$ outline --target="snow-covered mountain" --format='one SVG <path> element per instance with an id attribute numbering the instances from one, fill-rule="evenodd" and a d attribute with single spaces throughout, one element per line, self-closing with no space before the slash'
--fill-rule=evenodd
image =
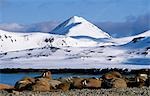
<path id="1" fill-rule="evenodd" d="M 110 38 L 110 35 L 108 33 L 104 32 L 93 24 L 84 19 L 84 18 L 76 16 L 74 16 L 70 18 L 62 23 L 53 30 L 52 31 L 51 33 L 56 34 L 64 35 L 69 36 L 73 36 L 71 37 L 78 36 L 82 36 L 86 37 L 87 35 L 87 37 L 98 38 Z"/>
<path id="2" fill-rule="evenodd" d="M 149 68 L 150 56 L 150 30 L 138 35 L 134 36 L 119 38 L 113 38 L 103 31 L 87 21 L 81 17 L 74 16 L 63 23 L 57 27 L 53 32 L 53 34 L 36 32 L 32 33 L 17 33 L 0 30 L 0 67 L 3 68 L 50 68 L 48 69 L 57 68 L 132 68 L 130 69 L 139 68 Z M 80 36 L 82 38 L 76 38 Z M 87 38 L 84 37 L 89 37 Z"/>
<path id="3" fill-rule="evenodd" d="M 21 33 L 17 33 L 0 30 L 0 52 L 15 51 L 28 49 L 33 48 L 38 48 L 46 46 L 62 47 L 66 46 L 77 47 L 83 47 L 96 46 L 100 44 L 103 45 L 107 45 L 111 43 L 102 40 L 101 42 L 98 42 L 92 39 L 103 38 L 109 38 L 110 36 L 106 33 L 89 22 L 81 17 L 74 16 L 72 17 L 54 29 L 51 33 L 55 32 L 54 33 L 56 34 L 43 33 L 37 32 L 31 33 L 33 32 Z M 92 37 L 88 39 L 82 38 L 83 39 L 75 38 L 71 37 L 73 36 L 77 36 L 90 37 Z M 68 31 L 70 32 L 67 32 Z"/>

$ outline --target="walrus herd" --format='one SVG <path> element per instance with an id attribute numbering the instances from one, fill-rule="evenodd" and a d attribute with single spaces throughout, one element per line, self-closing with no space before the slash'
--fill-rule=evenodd
<path id="1" fill-rule="evenodd" d="M 41 76 L 35 77 L 27 77 L 20 79 L 22 80 L 17 81 L 14 87 L 2 84 L 0 84 L 0 90 L 7 89 L 12 89 L 18 91 L 22 91 L 26 90 L 31 91 L 38 91 L 42 92 L 49 91 L 54 91 L 59 90 L 66 91 L 72 89 L 81 89 L 86 88 L 91 89 L 108 88 L 120 88 L 133 87 L 137 87 L 150 86 L 150 79 L 147 73 L 139 73 L 133 78 L 128 78 L 124 76 L 118 72 L 116 71 L 112 71 L 102 75 L 102 77 L 98 78 L 90 78 L 72 77 L 64 78 L 54 79 L 53 80 L 52 75 L 50 71 L 45 71 Z"/>

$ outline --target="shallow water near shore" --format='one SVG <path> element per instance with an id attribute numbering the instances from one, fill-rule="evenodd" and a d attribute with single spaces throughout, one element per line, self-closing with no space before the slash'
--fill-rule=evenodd
<path id="1" fill-rule="evenodd" d="M 23 78 L 24 77 L 34 77 L 42 75 L 40 74 L 42 73 L 32 72 L 30 73 L 0 73 L 0 83 L 12 85 L 14 85 L 16 81 L 17 81 Z M 85 74 L 81 74 L 69 73 L 66 73 L 62 74 L 52 74 L 52 78 L 55 79 L 57 79 L 61 77 L 63 78 L 68 77 L 78 77 L 76 76 L 81 77 L 85 77 L 83 78 L 89 77 L 87 78 L 94 77 L 101 77 L 101 75 L 97 75 Z"/>

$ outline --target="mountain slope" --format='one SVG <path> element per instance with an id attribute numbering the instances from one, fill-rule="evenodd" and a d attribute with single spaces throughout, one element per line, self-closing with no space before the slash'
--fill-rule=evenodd
<path id="1" fill-rule="evenodd" d="M 73 47 L 92 47 L 96 46 L 113 45 L 119 45 L 131 47 L 129 46 L 132 44 L 128 45 L 129 41 L 130 43 L 134 38 L 143 37 L 150 37 L 150 31 L 145 32 L 141 34 L 135 36 L 122 38 L 118 38 L 100 39 L 95 40 L 93 39 L 89 39 L 73 38 L 68 36 L 44 33 L 37 33 L 39 32 L 33 33 L 19 33 L 9 32 L 1 30 L 0 31 L 0 52 L 14 51 L 27 49 L 34 48 L 38 48 L 46 46 L 60 47 L 64 47 L 68 46 Z M 149 44 L 144 43 L 145 41 L 140 44 L 150 45 Z M 138 43 L 135 44 L 138 46 Z M 149 39 L 145 39 L 148 40 L 149 43 Z M 53 39 L 52 40 L 52 41 L 49 40 Z M 134 46 L 133 44 L 132 46 Z"/>
<path id="2" fill-rule="evenodd" d="M 149 31 L 146 32 L 135 36 L 123 38 L 120 38 L 116 40 L 118 42 L 114 42 L 116 38 L 109 38 L 110 42 L 113 42 L 110 44 L 107 42 L 107 39 L 102 39 L 102 41 L 93 41 L 89 39 L 86 40 L 76 39 L 66 36 L 41 33 L 17 33 L 2 31 L 1 29 L 0 34 L 0 44 L 1 48 L 0 57 L 0 64 L 1 68 L 48 68 L 52 69 L 67 68 L 127 68 L 131 69 L 138 68 L 148 68 L 149 66 L 150 58 L 149 39 Z M 136 48 L 131 48 L 137 45 L 141 46 Z M 122 41 L 129 41 L 123 44 L 122 45 Z M 104 40 L 106 42 L 101 42 Z M 54 47 L 49 47 L 52 46 Z"/>
<path id="3" fill-rule="evenodd" d="M 0 52 L 4 52 L 11 51 L 21 50 L 39 47 L 41 47 L 47 45 L 43 43 L 44 39 L 43 37 L 48 37 L 48 34 L 38 33 L 32 34 L 34 33 L 17 33 L 9 32 L 1 30 L 0 31 Z"/>
<path id="4" fill-rule="evenodd" d="M 82 40 L 76 39 L 66 36 L 61 35 L 57 35 L 45 33 L 37 33 L 39 32 L 33 33 L 19 33 L 9 32 L 1 30 L 0 31 L 0 52 L 15 51 L 28 49 L 33 48 L 38 48 L 46 46 L 63 47 L 69 46 L 72 47 L 84 47 L 97 46 L 97 42 L 96 42 L 92 40 Z"/>
<path id="5" fill-rule="evenodd" d="M 122 45 L 126 44 L 130 42 L 135 38 L 144 37 L 150 37 L 150 30 L 149 30 L 147 31 L 146 31 L 140 34 L 133 36 L 126 37 L 118 38 L 112 38 L 111 41 L 116 43 L 116 45 Z"/>
<path id="6" fill-rule="evenodd" d="M 72 17 L 61 24 L 53 30 L 52 31 L 51 33 L 56 34 L 64 35 L 69 36 L 85 36 L 95 38 L 110 38 L 109 34 L 108 34 L 104 32 L 100 29 L 94 25 L 83 18 L 82 17 L 74 16 Z"/>
<path id="7" fill-rule="evenodd" d="M 135 38 L 130 42 L 124 45 L 123 46 L 123 47 L 128 48 L 135 48 L 133 49 L 138 48 L 143 48 L 150 47 L 150 37 L 138 37 L 136 38 Z"/>
<path id="8" fill-rule="evenodd" d="M 150 53 L 149 48 L 146 52 L 148 53 L 143 55 L 143 51 L 145 53 L 145 50 L 133 50 L 135 49 L 130 50 L 126 50 L 117 46 L 103 46 L 101 47 L 66 47 L 60 48 L 50 47 L 34 48 L 25 50 L 17 51 L 10 52 L 0 53 L 0 64 L 1 68 L 31 68 L 36 69 L 41 68 L 52 69 L 71 68 L 75 69 L 76 68 L 80 69 L 80 68 L 84 69 L 85 68 L 126 68 L 130 69 L 143 68 L 148 68 L 150 60 Z"/>

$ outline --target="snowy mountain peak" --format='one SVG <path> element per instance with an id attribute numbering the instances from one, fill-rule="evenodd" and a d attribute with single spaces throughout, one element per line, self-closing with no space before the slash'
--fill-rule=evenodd
<path id="1" fill-rule="evenodd" d="M 88 21 L 81 17 L 77 16 L 73 16 L 69 19 L 67 20 L 69 21 L 67 25 L 74 23 L 75 23 L 88 22 Z"/>
<path id="2" fill-rule="evenodd" d="M 93 24 L 81 17 L 77 16 L 74 16 L 70 18 L 62 23 L 54 29 L 51 33 L 56 34 L 69 36 L 74 37 L 78 36 L 82 37 L 86 37 L 99 38 L 110 38 L 109 34 L 108 34 L 105 32 L 104 32 Z"/>

